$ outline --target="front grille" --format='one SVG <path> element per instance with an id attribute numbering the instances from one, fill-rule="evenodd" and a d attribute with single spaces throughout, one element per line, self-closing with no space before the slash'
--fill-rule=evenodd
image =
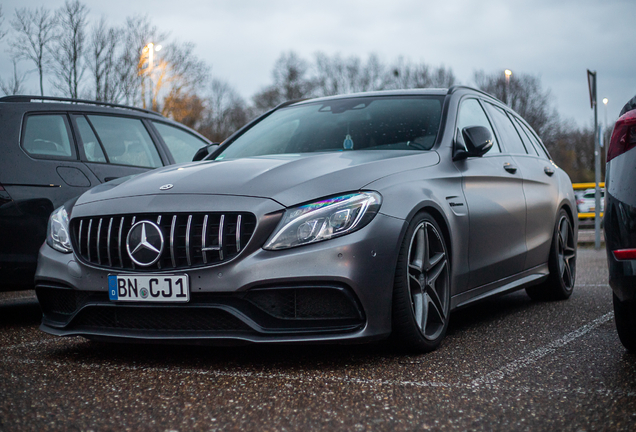
<path id="1" fill-rule="evenodd" d="M 256 225 L 256 217 L 250 213 L 169 213 L 165 214 L 142 214 L 76 218 L 71 221 L 72 240 L 75 253 L 83 261 L 99 267 L 130 271 L 150 271 L 182 269 L 216 264 L 232 259 L 246 246 L 254 232 Z M 141 221 L 148 221 L 157 225 L 163 234 L 164 246 L 160 257 L 153 265 L 141 266 L 132 261 L 126 249 L 126 240 L 131 227 Z"/>
<path id="2" fill-rule="evenodd" d="M 159 331 L 248 331 L 252 329 L 230 313 L 218 309 L 206 308 L 150 307 L 131 306 L 131 307 L 88 306 L 81 311 L 72 323 L 72 327 L 132 330 Z"/>

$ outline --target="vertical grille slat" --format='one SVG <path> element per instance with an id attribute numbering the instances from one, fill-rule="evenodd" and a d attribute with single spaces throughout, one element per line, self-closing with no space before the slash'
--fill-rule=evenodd
<path id="1" fill-rule="evenodd" d="M 241 248 L 241 227 L 242 215 L 239 214 L 237 217 L 236 228 L 236 236 L 235 234 L 236 241 L 236 245 L 237 253 L 240 252 Z"/>
<path id="2" fill-rule="evenodd" d="M 176 268 L 175 251 L 174 244 L 175 228 L 176 230 L 177 215 L 174 215 L 172 220 L 170 236 L 170 251 L 172 266 Z"/>
<path id="3" fill-rule="evenodd" d="M 190 237 L 192 225 L 192 215 L 189 215 L 188 217 L 186 229 L 186 242 L 185 246 L 186 250 L 186 255 L 187 265 L 191 267 L 190 244 Z"/>
<path id="4" fill-rule="evenodd" d="M 81 256 L 82 254 L 82 240 L 83 220 L 80 220 L 79 228 L 78 241 L 78 252 Z"/>
<path id="5" fill-rule="evenodd" d="M 109 222 L 107 236 L 107 254 L 109 267 L 112 267 L 111 250 L 111 234 L 113 221 L 113 217 L 111 217 Z"/>
<path id="6" fill-rule="evenodd" d="M 242 251 L 251 238 L 256 227 L 256 218 L 252 213 L 226 213 L 146 214 L 102 216 L 78 218 L 71 220 L 72 240 L 79 259 L 89 264 L 99 267 L 117 269 L 125 271 L 150 272 L 171 269 L 183 269 L 213 265 L 232 259 Z M 164 235 L 164 245 L 162 254 L 155 264 L 148 266 L 135 265 L 129 256 L 126 245 L 129 233 L 133 226 L 140 221 L 148 221 L 156 224 Z"/>
<path id="7" fill-rule="evenodd" d="M 90 219 L 88 228 L 87 239 L 87 246 L 88 260 L 91 261 L 91 253 L 90 249 L 91 237 L 91 231 L 93 220 L 94 219 Z"/>
<path id="8" fill-rule="evenodd" d="M 220 218 L 219 227 L 219 234 L 218 232 L 219 240 L 218 239 L 219 247 L 219 259 L 222 261 L 224 257 L 223 253 L 223 249 L 224 225 L 225 216 L 223 213 Z"/>
<path id="9" fill-rule="evenodd" d="M 97 240 L 96 244 L 97 250 L 97 256 L 98 264 L 100 265 L 102 264 L 101 259 L 100 247 L 101 245 L 101 230 L 103 219 L 104 218 L 100 218 L 99 220 L 97 234 Z"/>
<path id="10" fill-rule="evenodd" d="M 122 217 L 120 223 L 118 237 L 118 250 L 120 265 L 121 268 L 124 268 L 124 265 L 122 253 L 122 232 L 124 224 L 125 218 L 126 217 Z"/>
<path id="11" fill-rule="evenodd" d="M 202 249 L 201 247 L 203 263 L 207 264 L 206 240 L 207 231 L 208 217 L 210 216 L 206 214 L 204 217 L 202 232 Z"/>

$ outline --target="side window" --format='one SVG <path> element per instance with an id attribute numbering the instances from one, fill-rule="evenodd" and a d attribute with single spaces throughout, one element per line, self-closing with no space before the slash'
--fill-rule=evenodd
<path id="1" fill-rule="evenodd" d="M 152 121 L 154 125 L 171 152 L 176 163 L 191 162 L 194 155 L 200 148 L 208 145 L 208 143 L 193 135 L 183 130 L 164 123 L 156 122 Z"/>
<path id="2" fill-rule="evenodd" d="M 536 135 L 531 129 L 521 122 L 519 122 L 522 128 L 526 133 L 528 137 L 534 146 L 540 157 L 548 159 L 552 159 L 550 157 L 539 140 Z"/>
<path id="3" fill-rule="evenodd" d="M 531 141 L 528 135 L 521 122 L 514 116 L 509 116 L 511 117 L 516 128 L 528 153 L 532 155 L 538 156 L 539 154 L 533 143 Z"/>
<path id="4" fill-rule="evenodd" d="M 504 146 L 507 149 L 508 153 L 515 154 L 527 154 L 527 152 L 516 129 L 508 116 L 503 110 L 490 104 L 486 104 L 494 122 Z"/>
<path id="5" fill-rule="evenodd" d="M 483 126 L 490 130 L 493 138 L 493 147 L 489 150 L 487 154 L 500 153 L 500 149 L 491 125 L 484 111 L 479 102 L 475 99 L 467 99 L 462 102 L 460 107 L 457 124 L 458 134 L 461 134 L 463 128 L 471 126 Z"/>
<path id="6" fill-rule="evenodd" d="M 70 136 L 70 131 L 68 121 L 66 115 L 62 114 L 40 114 L 38 115 L 29 115 L 26 120 L 22 142 L 22 148 L 30 155 L 37 158 L 70 159 L 76 159 L 75 151 Z"/>
<path id="7" fill-rule="evenodd" d="M 80 136 L 86 157 L 89 162 L 100 162 L 104 163 L 107 162 L 100 144 L 95 134 L 85 117 L 79 115 L 76 120 Z"/>
<path id="8" fill-rule="evenodd" d="M 141 120 L 132 118 L 109 116 L 93 115 L 89 115 L 88 119 L 101 143 L 108 159 L 108 163 L 153 168 L 162 166 L 162 162 L 155 146 Z"/>

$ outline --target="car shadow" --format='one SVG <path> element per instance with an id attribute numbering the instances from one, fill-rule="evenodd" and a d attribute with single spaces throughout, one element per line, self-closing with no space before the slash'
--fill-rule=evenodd
<path id="1" fill-rule="evenodd" d="M 19 326 L 26 326 L 39 325 L 42 319 L 42 313 L 38 301 L 32 297 L 28 299 L 20 300 L 12 300 L 14 301 L 0 303 L 0 330 L 5 328 Z"/>

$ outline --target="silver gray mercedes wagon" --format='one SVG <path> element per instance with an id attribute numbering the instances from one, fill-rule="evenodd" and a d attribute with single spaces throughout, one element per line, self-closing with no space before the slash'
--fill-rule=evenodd
<path id="1" fill-rule="evenodd" d="M 102 184 L 56 210 L 50 217 L 47 240 L 40 250 L 35 289 L 44 314 L 41 329 L 54 335 L 87 337 L 94 340 L 188 343 L 286 342 L 360 342 L 392 337 L 408 350 L 420 352 L 435 350 L 444 337 L 452 311 L 488 297 L 524 288 L 533 299 L 567 299 L 575 286 L 577 211 L 570 178 L 554 164 L 536 133 L 515 112 L 487 94 L 465 87 L 447 89 L 377 92 L 285 103 L 237 131 L 201 162 L 172 166 Z"/>

